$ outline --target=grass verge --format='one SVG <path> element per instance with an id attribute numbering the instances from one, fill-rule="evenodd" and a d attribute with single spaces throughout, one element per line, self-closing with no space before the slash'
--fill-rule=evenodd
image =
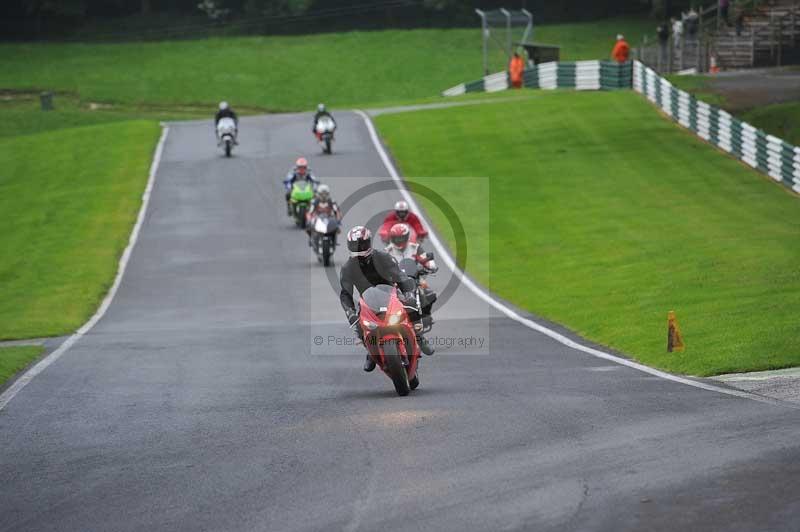
<path id="1" fill-rule="evenodd" d="M 23 369 L 43 353 L 44 349 L 42 346 L 17 346 L 13 347 L 8 347 L 0 348 L 0 387 L 10 378 L 15 374 Z"/>
<path id="2" fill-rule="evenodd" d="M 471 236 L 471 256 L 483 254 L 490 259 L 469 263 L 466 269 L 495 293 L 521 307 L 565 325 L 585 337 L 622 351 L 645 363 L 674 372 L 697 375 L 782 368 L 800 364 L 797 317 L 800 308 L 800 199 L 665 120 L 641 97 L 628 91 L 609 93 L 551 92 L 533 100 L 379 116 L 376 122 L 405 175 L 433 188 L 451 202 Z M 688 346 L 684 353 L 666 353 L 666 314 L 675 309 Z M 421 176 L 488 176 L 491 184 L 489 198 L 478 198 L 455 180 Z M 472 227 L 473 209 L 489 209 L 490 228 Z M 436 226 L 448 225 L 440 212 L 430 211 Z"/>
<path id="3" fill-rule="evenodd" d="M 125 121 L 78 127 L 71 127 L 12 137 L 0 137 L 0 211 L 3 215 L 3 229 L 0 233 L 0 248 L 10 252 L 0 255 L 0 339 L 9 339 L 58 335 L 72 332 L 92 314 L 113 280 L 119 258 L 126 244 L 141 203 L 141 197 L 159 130 L 158 124 L 151 121 Z"/>
<path id="4" fill-rule="evenodd" d="M 709 104 L 724 108 L 727 102 L 724 96 L 714 91 L 707 76 L 697 75 L 671 75 L 666 78 L 677 88 L 686 91 L 693 95 L 699 100 Z"/>
<path id="5" fill-rule="evenodd" d="M 296 36 L 219 38 L 189 41 L 113 44 L 0 44 L 0 88 L 27 90 L 50 89 L 76 94 L 84 101 L 174 105 L 199 104 L 214 105 L 223 98 L 237 106 L 248 105 L 266 109 L 311 110 L 320 100 L 334 106 L 361 105 L 431 96 L 449 87 L 481 76 L 480 29 L 398 30 Z M 535 40 L 562 45 L 563 60 L 608 58 L 616 34 L 623 31 L 634 43 L 654 23 L 647 19 L 617 18 L 581 24 L 571 24 L 536 27 Z M 492 70 L 505 69 L 505 58 L 497 50 L 492 57 Z"/>
<path id="6" fill-rule="evenodd" d="M 741 118 L 752 125 L 778 137 L 796 146 L 800 146 L 800 102 L 790 102 L 792 103 L 775 104 L 758 107 L 742 113 Z"/>

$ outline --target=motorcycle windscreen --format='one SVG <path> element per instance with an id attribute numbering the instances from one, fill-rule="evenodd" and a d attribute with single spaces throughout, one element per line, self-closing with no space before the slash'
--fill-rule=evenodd
<path id="1" fill-rule="evenodd" d="M 322 133 L 328 132 L 334 130 L 334 124 L 332 119 L 322 116 L 318 121 L 316 127 L 317 132 Z"/>
<path id="2" fill-rule="evenodd" d="M 331 217 L 321 215 L 316 218 L 314 225 L 314 230 L 318 233 L 323 234 L 327 234 L 335 232 L 338 227 L 338 223 L 336 219 Z"/>
<path id="3" fill-rule="evenodd" d="M 313 199 L 314 193 L 313 189 L 309 183 L 305 182 L 295 182 L 292 189 L 291 194 L 291 199 L 295 201 L 310 201 Z"/>
<path id="4" fill-rule="evenodd" d="M 217 128 L 220 134 L 227 133 L 231 133 L 235 130 L 236 126 L 235 122 L 232 118 L 228 117 L 223 117 L 218 123 Z"/>
<path id="5" fill-rule="evenodd" d="M 362 297 L 367 306 L 377 315 L 387 312 L 387 311 L 391 298 L 393 287 L 388 285 L 378 285 L 368 288 L 362 295 Z"/>
<path id="6" fill-rule="evenodd" d="M 399 262 L 399 266 L 400 270 L 404 272 L 408 276 L 414 278 L 418 276 L 420 268 L 418 262 L 411 258 L 404 258 Z"/>

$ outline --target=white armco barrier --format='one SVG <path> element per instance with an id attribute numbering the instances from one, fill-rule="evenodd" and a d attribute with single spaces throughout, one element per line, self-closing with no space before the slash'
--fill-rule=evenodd
<path id="1" fill-rule="evenodd" d="M 495 92 L 509 89 L 507 74 L 504 72 L 499 72 L 499 73 L 488 75 L 483 78 L 484 82 L 484 87 L 486 92 Z"/>
<path id="2" fill-rule="evenodd" d="M 539 86 L 543 89 L 557 89 L 558 65 L 555 61 L 549 63 L 545 63 L 538 65 Z"/>
<path id="3" fill-rule="evenodd" d="M 601 86 L 601 82 L 600 78 L 601 74 L 601 67 L 599 61 L 580 61 L 575 63 L 575 74 L 576 80 L 575 87 L 579 90 L 599 90 Z"/>

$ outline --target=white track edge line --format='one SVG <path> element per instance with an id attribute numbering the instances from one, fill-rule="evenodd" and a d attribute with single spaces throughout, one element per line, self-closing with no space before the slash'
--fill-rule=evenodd
<path id="1" fill-rule="evenodd" d="M 142 203 L 127 245 L 119 261 L 116 276 L 112 285 L 94 315 L 74 333 L 65 340 L 59 347 L 21 375 L 0 396 L 0 411 L 34 378 L 59 358 L 82 337 L 103 317 L 113 300 L 120 285 L 134 247 L 137 241 L 141 227 L 145 218 L 156 175 L 169 129 L 166 125 L 162 124 L 162 131 L 154 153 L 149 172 L 147 184 L 142 196 Z"/>
<path id="2" fill-rule="evenodd" d="M 384 165 L 406 201 L 411 205 L 429 228 L 429 239 L 447 266 L 474 294 L 511 319 L 547 336 L 568 347 L 657 377 L 701 389 L 766 403 L 796 408 L 800 407 L 778 400 L 734 389 L 720 387 L 671 374 L 579 343 L 539 323 L 520 315 L 494 298 L 477 285 L 458 267 L 447 249 L 438 238 L 430 222 L 424 218 L 421 210 L 407 188 L 402 178 L 381 143 L 371 119 L 363 110 L 353 110 L 364 120 L 373 143 Z"/>

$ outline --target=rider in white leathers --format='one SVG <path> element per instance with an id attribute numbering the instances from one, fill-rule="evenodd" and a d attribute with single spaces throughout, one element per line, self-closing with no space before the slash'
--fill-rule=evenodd
<path id="1" fill-rule="evenodd" d="M 409 225 L 404 223 L 400 223 L 393 225 L 389 232 L 389 243 L 385 249 L 398 263 L 403 260 L 409 258 L 414 260 L 430 273 L 435 273 L 438 268 L 431 254 L 426 253 L 421 246 L 412 235 L 413 231 Z"/>

